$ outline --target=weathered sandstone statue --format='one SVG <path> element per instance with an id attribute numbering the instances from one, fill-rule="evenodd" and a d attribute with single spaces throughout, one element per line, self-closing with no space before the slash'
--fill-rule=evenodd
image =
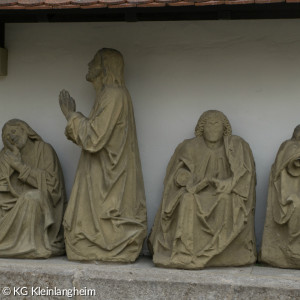
<path id="1" fill-rule="evenodd" d="M 52 256 L 65 254 L 64 245 L 62 222 L 66 197 L 62 172 L 59 161 L 54 150 L 49 144 L 45 143 L 39 135 L 30 128 L 28 124 L 21 120 L 13 119 L 5 124 L 2 130 L 2 138 L 4 147 L 0 153 L 0 257 L 29 258 L 46 258 Z"/>
<path id="2" fill-rule="evenodd" d="M 176 149 L 169 163 L 166 173 L 162 203 L 155 220 L 149 240 L 149 247 L 153 254 L 153 261 L 158 266 L 188 269 L 199 269 L 209 266 L 238 266 L 255 263 L 256 257 L 254 226 L 255 188 L 256 180 L 253 156 L 248 144 L 240 137 L 231 135 L 231 126 L 225 115 L 221 111 L 211 110 L 203 113 L 199 120 L 195 130 L 196 137 L 182 142 Z"/>
<path id="3" fill-rule="evenodd" d="M 89 69 L 86 79 L 92 83 L 96 91 L 96 98 L 89 117 L 84 116 L 76 110 L 74 101 L 66 90 L 60 93 L 60 106 L 68 121 L 65 133 L 68 138 L 83 149 L 79 163 L 74 184 L 64 219 L 66 249 L 68 258 L 72 260 L 93 260 L 127 262 L 134 262 L 139 254 L 146 235 L 146 209 L 144 187 L 132 104 L 130 96 L 125 86 L 123 75 L 124 64 L 122 56 L 118 51 L 104 48 L 98 51 L 93 59 L 89 64 Z"/>
<path id="4" fill-rule="evenodd" d="M 300 268 L 300 124 L 294 130 L 292 138 L 284 142 L 280 147 L 273 165 L 271 171 L 269 182 L 267 209 L 261 252 L 261 260 L 273 266 L 285 268 Z"/>

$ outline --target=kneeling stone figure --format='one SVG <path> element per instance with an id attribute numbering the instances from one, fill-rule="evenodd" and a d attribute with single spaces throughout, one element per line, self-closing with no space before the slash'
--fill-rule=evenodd
<path id="1" fill-rule="evenodd" d="M 254 229 L 255 187 L 256 182 L 254 161 L 249 145 L 241 138 L 237 136 L 232 136 L 230 123 L 225 115 L 221 111 L 211 110 L 203 113 L 199 120 L 195 130 L 196 137 L 182 142 L 176 149 L 168 165 L 164 185 L 164 191 L 161 206 L 156 216 L 153 228 L 148 241 L 149 247 L 152 252 L 155 265 L 165 267 L 188 269 L 201 269 L 207 266 L 238 266 L 250 264 L 256 262 L 256 253 Z"/>
<path id="2" fill-rule="evenodd" d="M 89 117 L 85 117 L 80 113 L 75 111 L 75 102 L 66 90 L 60 93 L 60 103 L 62 111 L 68 121 L 65 133 L 69 139 L 82 148 L 81 154 L 72 191 L 64 219 L 65 236 L 67 256 L 72 260 L 92 260 L 126 262 L 131 262 L 135 261 L 141 250 L 147 232 L 146 219 L 146 208 L 144 187 L 134 117 L 133 108 L 130 95 L 125 86 L 123 74 L 124 70 L 123 56 L 117 50 L 104 48 L 98 51 L 93 59 L 89 64 L 89 69 L 86 79 L 94 85 L 96 92 L 96 98 Z"/>

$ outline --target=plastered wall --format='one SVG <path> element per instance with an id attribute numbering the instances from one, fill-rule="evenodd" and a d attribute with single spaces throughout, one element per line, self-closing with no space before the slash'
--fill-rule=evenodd
<path id="1" fill-rule="evenodd" d="M 58 104 L 58 92 L 64 88 L 70 91 L 77 104 L 77 109 L 87 115 L 93 103 L 95 94 L 92 85 L 85 81 L 87 65 L 97 50 L 103 47 L 111 47 L 120 50 L 124 56 L 126 66 L 125 75 L 127 86 L 131 94 L 134 106 L 147 201 L 149 230 L 153 223 L 154 217 L 160 203 L 166 166 L 176 146 L 184 139 L 193 137 L 194 128 L 201 113 L 209 109 L 219 109 L 228 116 L 233 128 L 233 133 L 244 138 L 252 148 L 257 168 L 256 232 L 258 245 L 261 241 L 265 214 L 269 171 L 279 146 L 284 140 L 290 138 L 294 127 L 300 123 L 300 20 L 255 20 L 251 21 L 213 21 L 113 23 L 35 24 L 6 24 L 6 46 L 9 56 L 7 77 L 0 77 L 0 128 L 10 118 L 19 118 L 26 121 L 48 142 L 54 146 L 62 163 L 68 195 L 71 189 L 80 152 L 79 148 L 64 137 L 64 130 L 66 123 Z"/>

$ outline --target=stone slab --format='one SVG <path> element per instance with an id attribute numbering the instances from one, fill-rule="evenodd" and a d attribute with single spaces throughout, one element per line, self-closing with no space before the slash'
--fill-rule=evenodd
<path id="1" fill-rule="evenodd" d="M 257 266 L 252 266 L 237 268 L 212 268 L 194 271 L 156 268 L 149 257 L 141 257 L 135 264 L 123 264 L 101 263 L 97 262 L 89 263 L 72 262 L 63 257 L 40 260 L 0 259 L 0 299 L 68 299 L 67 294 L 60 296 L 64 289 L 70 291 L 69 296 L 75 296 L 71 299 L 113 299 L 141 299 L 145 300 L 152 299 L 204 299 L 215 300 L 256 299 L 263 300 L 272 299 L 289 300 L 300 299 L 300 270 L 291 270 Z M 11 295 L 5 295 L 2 293 L 9 293 L 10 289 Z M 81 291 L 82 295 L 77 294 Z"/>

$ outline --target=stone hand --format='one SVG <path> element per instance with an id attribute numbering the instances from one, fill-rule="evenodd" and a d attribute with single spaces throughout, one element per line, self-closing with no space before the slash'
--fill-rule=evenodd
<path id="1" fill-rule="evenodd" d="M 20 152 L 18 151 L 17 153 L 16 151 L 14 152 L 8 149 L 6 149 L 4 153 L 4 158 L 10 166 L 14 169 L 18 171 L 20 171 L 21 168 L 23 164 L 21 158 Z"/>
<path id="2" fill-rule="evenodd" d="M 71 113 L 76 111 L 76 106 L 75 101 L 70 95 L 68 91 L 64 90 L 62 90 L 59 95 L 59 102 L 61 109 L 63 113 L 67 119 L 70 114 Z"/>
<path id="3" fill-rule="evenodd" d="M 231 193 L 231 179 L 229 178 L 230 179 L 221 180 L 216 178 L 212 178 L 212 183 L 216 186 L 217 192 L 218 193 L 224 193 L 228 194 Z"/>
<path id="4" fill-rule="evenodd" d="M 9 138 L 6 138 L 4 142 L 6 148 L 7 148 L 16 155 L 20 155 L 20 152 L 16 145 L 15 146 Z"/>

